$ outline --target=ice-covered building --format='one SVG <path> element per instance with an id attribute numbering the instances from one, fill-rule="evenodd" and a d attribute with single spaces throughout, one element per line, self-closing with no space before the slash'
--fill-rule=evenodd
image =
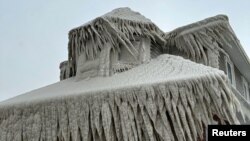
<path id="1" fill-rule="evenodd" d="M 69 32 L 68 59 L 60 64 L 60 82 L 26 93 L 0 103 L 0 141 L 93 141 L 179 141 L 194 141 L 204 139 L 205 128 L 209 124 L 236 124 L 240 122 L 244 122 L 244 118 L 249 116 L 247 97 L 247 92 L 244 97 L 237 93 L 245 90 L 242 86 L 236 73 L 240 74 L 245 83 L 249 82 L 249 62 L 244 54 L 239 57 L 233 57 L 233 53 L 244 53 L 238 41 L 229 24 L 226 16 L 216 16 L 197 23 L 182 27 L 168 33 L 163 32 L 153 23 L 142 15 L 127 8 L 118 8 L 83 25 L 73 29 Z"/>
<path id="2" fill-rule="evenodd" d="M 228 17 L 224 15 L 219 15 L 182 27 L 178 28 L 171 32 L 167 33 L 165 37 L 169 50 L 169 54 L 177 55 L 192 60 L 192 61 L 216 68 L 223 71 L 228 77 L 231 89 L 237 98 L 239 99 L 245 114 L 246 121 L 244 122 L 250 123 L 250 89 L 249 85 L 250 79 L 250 62 L 248 57 L 242 47 L 234 32 L 229 23 Z"/>
<path id="3" fill-rule="evenodd" d="M 68 50 L 69 52 L 68 61 L 62 63 L 60 68 L 62 68 L 61 79 L 65 79 L 69 77 L 74 76 L 81 78 L 100 76 L 110 76 L 116 73 L 122 72 L 149 61 L 151 57 L 150 49 L 153 49 L 153 52 L 156 52 L 164 46 L 165 41 L 163 38 L 164 32 L 160 30 L 157 26 L 148 19 L 136 12 L 134 12 L 128 9 L 116 9 L 85 24 L 79 27 L 72 29 L 69 33 L 69 39 Z"/>

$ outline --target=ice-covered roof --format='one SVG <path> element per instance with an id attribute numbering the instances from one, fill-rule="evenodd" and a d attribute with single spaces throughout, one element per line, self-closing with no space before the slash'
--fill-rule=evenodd
<path id="1" fill-rule="evenodd" d="M 223 71 L 192 62 L 181 57 L 170 55 L 162 55 L 157 58 L 146 64 L 143 64 L 126 72 L 120 73 L 110 77 L 100 77 L 77 81 L 73 78 L 69 79 L 32 91 L 0 103 L 0 105 L 5 105 L 32 102 L 32 103 L 42 101 L 47 99 L 60 98 L 65 96 L 69 97 L 79 95 L 84 95 L 89 93 L 93 93 L 103 91 L 107 91 L 119 89 L 124 89 L 136 87 L 140 87 L 143 85 L 154 85 L 160 83 L 177 83 L 193 81 L 200 81 L 198 80 L 206 81 L 206 78 L 209 82 L 211 78 L 217 75 L 221 76 L 225 80 Z"/>
<path id="2" fill-rule="evenodd" d="M 231 27 L 228 21 L 228 17 L 224 15 L 217 15 L 189 25 L 178 28 L 166 34 L 165 37 L 167 44 L 167 46 L 175 47 L 180 50 L 183 51 L 189 55 L 192 60 L 203 60 L 203 62 L 207 65 L 212 65 L 210 64 L 209 64 L 208 55 L 206 51 L 208 50 L 213 52 L 218 51 L 225 52 L 221 49 L 229 47 L 233 48 L 235 46 L 239 46 L 239 44 L 238 40 Z"/>
<path id="3" fill-rule="evenodd" d="M 69 52 L 68 56 L 68 60 L 74 67 L 76 62 L 76 54 L 85 53 L 87 58 L 96 58 L 97 52 L 103 49 L 107 43 L 110 44 L 112 50 L 119 51 L 121 46 L 126 47 L 129 52 L 135 57 L 138 56 L 138 51 L 131 42 L 137 37 L 141 37 L 150 39 L 153 43 L 157 43 L 163 47 L 165 43 L 164 37 L 164 32 L 160 30 L 157 26 L 148 19 L 143 16 L 139 13 L 135 12 L 128 8 L 118 8 L 102 16 L 98 17 L 91 21 L 83 25 L 73 29 L 69 33 L 69 37 L 68 50 Z M 73 75 L 76 72 L 73 66 Z"/>
<path id="4" fill-rule="evenodd" d="M 208 28 L 212 26 L 217 26 L 224 22 L 227 22 L 224 24 L 227 24 L 228 20 L 228 17 L 225 15 L 219 15 L 211 17 L 210 17 L 200 21 L 190 24 L 180 27 L 179 27 L 172 31 L 166 34 L 171 34 L 168 36 L 172 36 L 179 35 L 177 36 L 183 35 L 185 34 L 194 32 L 203 28 Z M 226 26 L 228 25 L 224 25 Z"/>
<path id="5" fill-rule="evenodd" d="M 70 32 L 74 31 L 76 29 L 87 26 L 93 23 L 96 19 L 100 18 L 104 18 L 110 20 L 110 22 L 115 22 L 111 20 L 118 19 L 125 20 L 133 22 L 144 23 L 152 24 L 152 21 L 139 13 L 140 12 L 136 12 L 127 7 L 122 7 L 124 8 L 118 8 L 111 11 L 105 14 L 90 21 L 78 27 L 72 29 Z"/>
<path id="6" fill-rule="evenodd" d="M 176 29 L 170 32 L 166 33 L 165 37 L 167 45 L 168 46 L 176 47 L 180 50 L 185 52 L 189 55 L 192 60 L 197 60 L 202 59 L 206 65 L 210 65 L 205 50 L 210 50 L 214 51 L 216 50 L 220 51 L 227 56 L 229 55 L 231 60 L 233 61 L 238 68 L 242 68 L 241 73 L 246 77 L 249 82 L 250 80 L 250 72 L 249 74 L 250 67 L 250 63 L 249 59 L 236 36 L 231 26 L 230 25 L 228 17 L 225 15 L 216 15 L 218 16 L 211 17 Z"/>
<path id="7" fill-rule="evenodd" d="M 104 16 L 103 14 L 103 17 L 112 18 L 119 18 L 121 19 L 133 21 L 143 23 L 151 23 L 153 22 L 149 19 L 145 17 L 138 12 L 132 11 L 130 8 L 126 7 L 124 8 L 119 8 L 115 9 L 110 12 L 105 14 Z"/>
<path id="8" fill-rule="evenodd" d="M 109 77 L 103 78 L 94 78 L 87 80 L 76 81 L 72 78 L 32 91 L 0 103 L 0 140 L 4 141 L 7 139 L 19 140 L 23 139 L 28 140 L 78 140 L 80 137 L 83 140 L 97 140 L 101 138 L 107 140 L 132 140 L 136 139 L 143 140 L 153 140 L 157 138 L 164 140 L 173 140 L 182 141 L 184 140 L 195 141 L 199 138 L 203 138 L 204 125 L 215 124 L 214 115 L 218 116 L 223 123 L 225 120 L 232 124 L 238 123 L 236 116 L 236 111 L 239 107 L 236 98 L 230 90 L 226 82 L 226 77 L 222 71 L 186 60 L 180 57 L 169 55 L 162 55 L 146 64 L 141 65 L 128 71 Z"/>

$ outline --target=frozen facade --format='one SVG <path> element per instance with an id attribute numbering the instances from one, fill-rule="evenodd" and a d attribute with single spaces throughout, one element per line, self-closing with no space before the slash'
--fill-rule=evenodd
<path id="1" fill-rule="evenodd" d="M 166 34 L 167 45 L 166 46 L 170 49 L 169 54 L 177 55 L 192 60 L 192 61 L 216 68 L 223 71 L 228 77 L 231 89 L 240 102 L 244 111 L 245 116 L 246 120 L 245 122 L 241 119 L 242 123 L 250 123 L 250 89 L 249 85 L 250 79 L 250 62 L 248 57 L 244 51 L 233 30 L 230 25 L 227 17 L 223 15 L 219 15 L 182 27 L 178 28 L 173 31 Z"/>
<path id="2" fill-rule="evenodd" d="M 249 92 L 248 83 L 250 79 L 250 64 L 238 40 L 230 26 L 226 16 L 220 15 L 183 27 L 167 33 L 163 32 L 153 23 L 142 15 L 127 8 L 120 8 L 112 11 L 70 31 L 68 47 L 68 59 L 60 64 L 60 82 L 32 91 L 0 103 L 0 141 L 93 141 L 190 141 L 203 140 L 206 126 L 210 124 L 235 124 L 247 122 L 250 116 L 249 107 Z"/>

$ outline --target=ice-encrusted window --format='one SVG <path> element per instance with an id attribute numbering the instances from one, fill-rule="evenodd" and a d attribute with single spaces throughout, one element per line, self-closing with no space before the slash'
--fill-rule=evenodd
<path id="1" fill-rule="evenodd" d="M 139 65 L 150 60 L 150 46 L 151 42 L 149 38 L 141 37 L 135 37 L 132 39 L 130 39 L 131 44 L 133 45 L 133 50 L 132 48 L 129 52 L 128 48 L 127 48 L 121 44 L 118 46 L 120 46 L 118 54 L 114 53 L 113 53 L 114 55 L 111 60 L 113 61 L 112 66 L 113 71 L 114 73 L 118 73 L 126 71 Z"/>
<path id="2" fill-rule="evenodd" d="M 120 73 L 128 70 L 139 64 L 139 56 L 133 56 L 129 50 L 125 47 L 122 45 L 120 45 L 120 51 L 117 55 L 117 60 L 114 59 L 113 62 L 115 62 L 112 67 L 114 73 Z M 131 40 L 131 42 L 134 47 L 137 51 L 141 48 L 141 39 L 139 38 L 135 38 L 135 40 Z"/>
<path id="3" fill-rule="evenodd" d="M 230 63 L 227 63 L 227 74 L 231 84 L 232 82 L 233 84 L 232 75 L 232 69 Z"/>
<path id="4" fill-rule="evenodd" d="M 138 56 L 136 56 L 134 57 L 128 50 L 127 48 L 122 45 L 121 45 L 120 49 L 120 53 L 118 55 L 118 61 L 128 63 L 133 63 L 137 61 L 138 61 L 136 57 Z M 142 42 L 138 39 L 139 40 L 131 41 L 131 42 L 136 50 L 139 50 L 140 46 L 140 42 Z"/>
<path id="5" fill-rule="evenodd" d="M 226 67 L 227 68 L 226 71 L 228 77 L 230 82 L 235 89 L 236 87 L 235 76 L 234 69 L 234 65 L 232 61 L 231 61 L 229 57 L 225 57 Z"/>
<path id="6" fill-rule="evenodd" d="M 249 101 L 250 96 L 249 98 L 249 92 L 248 83 L 244 77 L 242 76 L 243 92 L 244 93 L 242 93 L 245 98 Z"/>

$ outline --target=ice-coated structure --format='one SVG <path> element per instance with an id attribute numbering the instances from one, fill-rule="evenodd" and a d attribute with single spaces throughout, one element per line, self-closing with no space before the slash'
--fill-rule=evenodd
<path id="1" fill-rule="evenodd" d="M 112 11 L 89 22 L 79 27 L 72 29 L 69 33 L 69 38 L 68 49 L 69 53 L 68 57 L 68 61 L 61 63 L 61 79 L 65 79 L 70 77 L 75 76 L 80 79 L 88 77 L 105 76 L 110 76 L 116 73 L 125 71 L 150 60 L 150 49 L 156 53 L 154 57 L 158 55 L 159 50 L 161 50 L 164 45 L 165 41 L 163 37 L 164 32 L 160 30 L 157 26 L 148 19 L 136 12 L 132 11 L 128 8 L 121 8 Z"/>
<path id="2" fill-rule="evenodd" d="M 239 124 L 239 117 L 245 118 L 245 114 L 241 115 L 242 105 L 232 91 L 227 77 L 224 72 L 218 69 L 219 65 L 217 56 L 220 45 L 236 43 L 235 36 L 229 27 L 225 16 L 217 16 L 200 23 L 200 29 L 192 25 L 177 29 L 169 33 L 165 33 L 149 20 L 140 14 L 128 8 L 118 8 L 83 25 L 73 29 L 69 32 L 68 59 L 60 64 L 60 82 L 26 93 L 0 103 L 0 141 L 195 141 L 204 139 L 205 127 L 209 124 Z M 226 35 L 222 34 L 218 30 L 225 30 Z M 226 40 L 230 38 L 230 43 Z"/>

